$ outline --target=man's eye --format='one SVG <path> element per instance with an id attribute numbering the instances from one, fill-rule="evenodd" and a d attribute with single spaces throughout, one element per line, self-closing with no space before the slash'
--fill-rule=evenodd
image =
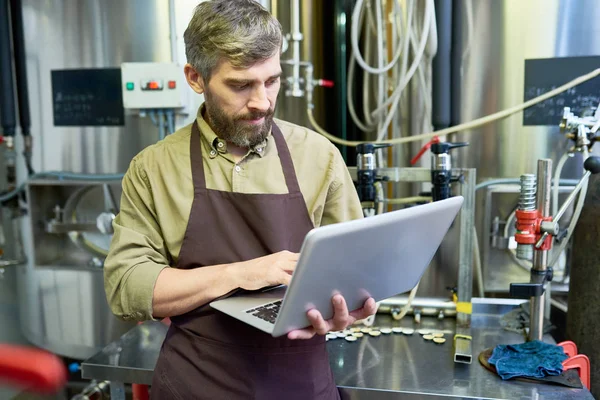
<path id="1" fill-rule="evenodd" d="M 241 85 L 232 85 L 232 88 L 239 91 L 244 90 L 250 86 L 247 84 L 243 84 Z"/>
<path id="2" fill-rule="evenodd" d="M 279 78 L 275 78 L 277 79 L 274 79 L 267 81 L 267 86 L 271 86 L 275 84 L 279 81 Z"/>

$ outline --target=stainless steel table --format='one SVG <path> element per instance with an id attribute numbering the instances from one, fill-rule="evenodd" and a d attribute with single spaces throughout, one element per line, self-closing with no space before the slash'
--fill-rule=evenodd
<path id="1" fill-rule="evenodd" d="M 382 335 L 378 337 L 364 337 L 355 342 L 348 342 L 342 339 L 330 340 L 328 344 L 331 366 L 344 399 L 446 399 L 450 398 L 467 399 L 594 399 L 587 389 L 572 389 L 559 386 L 516 381 L 503 381 L 496 375 L 484 369 L 477 360 L 478 353 L 499 344 L 519 343 L 524 341 L 520 335 L 503 330 L 500 326 L 500 316 L 514 307 L 514 303 L 486 299 L 485 302 L 475 302 L 471 328 L 473 353 L 473 364 L 458 364 L 453 362 L 453 349 L 452 340 L 455 323 L 453 319 L 438 320 L 424 318 L 418 327 L 409 317 L 397 323 L 389 315 L 377 315 L 376 326 L 398 326 L 446 330 L 446 343 L 439 345 L 425 340 L 416 332 L 411 336 L 399 334 Z M 161 344 L 168 328 L 159 322 L 146 322 L 133 329 L 82 364 L 82 376 L 87 379 L 110 380 L 112 385 L 111 393 L 115 400 L 123 393 L 123 383 L 150 384 Z"/>

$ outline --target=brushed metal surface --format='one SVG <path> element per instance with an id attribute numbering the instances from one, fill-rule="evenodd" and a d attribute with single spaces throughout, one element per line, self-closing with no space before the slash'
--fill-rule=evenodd
<path id="1" fill-rule="evenodd" d="M 576 2 L 565 0 L 502 0 L 457 0 L 463 10 L 471 6 L 473 14 L 471 34 L 466 22 L 463 27 L 462 44 L 466 50 L 463 59 L 460 112 L 460 122 L 466 122 L 524 102 L 524 77 L 525 59 L 600 55 L 600 27 L 596 22 L 600 17 L 600 8 L 595 0 L 581 0 Z M 470 147 L 454 151 L 453 163 L 457 167 L 477 168 L 477 178 L 479 182 L 495 178 L 518 178 L 522 173 L 536 173 L 538 159 L 550 158 L 555 166 L 560 157 L 571 145 L 559 132 L 559 116 L 555 126 L 523 126 L 523 113 L 518 113 L 510 117 L 454 136 L 453 141 L 470 141 Z M 477 201 L 476 221 L 480 248 L 484 249 L 490 240 L 488 232 L 484 230 L 485 191 L 479 191 Z M 496 201 L 497 205 L 491 211 L 491 219 L 497 216 L 504 220 L 516 206 L 516 200 L 508 196 Z M 489 264 L 483 265 L 486 270 L 494 270 L 494 274 L 510 273 L 512 261 L 510 257 L 492 256 Z M 579 154 L 567 162 L 561 178 L 579 178 L 582 174 L 582 160 Z M 594 148 L 594 155 L 600 154 L 600 146 Z M 493 254 L 505 250 L 492 250 Z"/>
<path id="2" fill-rule="evenodd" d="M 314 21 L 320 21 L 323 7 L 320 0 L 300 0 L 300 29 L 304 37 L 300 45 L 300 61 L 310 61 L 314 67 L 314 79 L 327 78 L 323 76 L 324 71 L 323 58 L 324 51 L 331 51 L 332 44 L 324 41 L 324 30 L 333 30 L 334 26 L 324 26 Z M 289 65 L 282 64 L 283 73 L 281 89 L 277 101 L 276 117 L 300 125 L 313 129 L 306 114 L 307 104 L 305 97 L 298 98 L 284 95 L 287 87 L 284 83 L 286 78 L 291 76 L 293 68 Z M 291 32 L 291 0 L 271 0 L 270 4 L 271 12 L 281 23 L 284 35 Z M 317 106 L 314 111 L 316 121 L 323 126 L 328 110 L 323 101 L 325 89 L 316 87 L 314 95 L 314 102 Z M 287 50 L 281 56 L 281 60 L 292 60 L 292 49 L 290 44 Z M 300 77 L 304 79 L 304 68 L 300 68 Z"/>
<path id="3" fill-rule="evenodd" d="M 124 127 L 57 127 L 53 125 L 51 70 L 60 69 L 119 67 L 122 62 L 150 61 L 170 62 L 171 58 L 169 35 L 169 3 L 161 0 L 101 1 L 56 0 L 50 1 L 24 0 L 23 5 L 32 126 L 34 145 L 34 169 L 39 170 L 55 170 L 91 173 L 118 173 L 126 170 L 132 157 L 142 149 L 158 140 L 158 131 L 147 118 L 142 119 L 134 115 L 126 114 Z"/>
<path id="4" fill-rule="evenodd" d="M 446 343 L 439 345 L 426 341 L 416 332 L 410 336 L 394 334 L 375 337 L 364 337 L 353 343 L 340 339 L 332 340 L 327 343 L 331 368 L 343 399 L 472 399 L 593 399 L 588 389 L 573 389 L 552 385 L 515 381 L 503 381 L 495 374 L 485 369 L 476 361 L 469 365 L 453 363 L 452 354 L 452 336 L 454 332 L 454 322 L 448 319 L 440 321 L 434 318 L 424 318 L 420 328 L 446 331 Z M 119 339 L 82 363 L 82 376 L 87 379 L 108 380 L 129 383 L 150 384 L 160 349 L 168 328 L 160 322 L 154 321 L 138 325 Z M 524 340 L 519 334 L 502 330 L 500 323 L 500 316 L 516 306 L 518 302 L 489 299 L 474 300 L 474 312 L 472 328 L 474 357 L 482 351 L 498 344 L 520 343 Z M 399 326 L 416 328 L 409 320 L 393 321 L 390 316 L 378 315 L 375 322 L 379 326 Z M 552 338 L 546 337 L 545 341 L 552 342 Z"/>
<path id="5" fill-rule="evenodd" d="M 100 68 L 118 68 L 122 62 L 170 62 L 172 58 L 169 1 L 163 0 L 100 1 L 56 0 L 49 1 L 23 0 L 25 40 L 33 139 L 33 166 L 36 171 L 54 170 L 81 173 L 124 173 L 133 157 L 144 148 L 158 140 L 158 130 L 148 119 L 126 112 L 124 127 L 56 127 L 53 122 L 51 71 L 59 69 Z M 17 275 L 21 328 L 27 339 L 37 345 L 62 355 L 83 359 L 117 338 L 133 325 L 116 319 L 108 308 L 104 291 L 102 269 L 88 266 L 90 255 L 85 256 L 67 242 L 45 238 L 41 241 L 39 232 L 32 229 L 31 214 L 21 220 L 24 244 L 29 264 L 18 268 Z M 180 62 L 185 62 L 182 35 L 191 16 L 192 8 L 200 1 L 192 0 L 175 0 L 176 37 L 173 43 L 177 49 L 174 53 Z M 41 198 L 40 203 L 28 205 L 36 214 L 46 202 Z M 198 102 L 202 96 L 190 96 L 190 103 Z M 183 122 L 181 117 L 178 126 Z"/>

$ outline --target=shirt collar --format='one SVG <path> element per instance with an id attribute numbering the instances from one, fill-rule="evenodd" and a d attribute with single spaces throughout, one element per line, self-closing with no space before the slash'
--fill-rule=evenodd
<path id="1" fill-rule="evenodd" d="M 206 120 L 204 119 L 203 114 L 205 110 L 205 104 L 203 103 L 198 110 L 197 117 L 198 126 L 201 134 L 201 141 L 210 155 L 210 158 L 214 158 L 219 154 L 227 154 L 227 142 L 219 137 L 208 124 Z M 267 147 L 269 143 L 269 139 L 271 136 L 271 132 L 265 139 L 265 140 L 248 150 L 248 152 L 245 157 L 251 154 L 255 154 L 262 158 L 266 153 Z"/>

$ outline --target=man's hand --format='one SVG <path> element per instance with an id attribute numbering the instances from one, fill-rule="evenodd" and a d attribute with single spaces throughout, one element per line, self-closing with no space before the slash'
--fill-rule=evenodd
<path id="1" fill-rule="evenodd" d="M 234 264 L 236 276 L 240 288 L 247 290 L 257 290 L 262 288 L 281 284 L 288 285 L 290 284 L 292 274 L 296 267 L 299 256 L 299 254 L 286 251 L 282 251 L 270 255 Z"/>
<path id="2" fill-rule="evenodd" d="M 308 311 L 307 316 L 313 327 L 292 331 L 287 334 L 289 339 L 311 339 L 315 334 L 324 335 L 331 331 L 337 331 L 345 329 L 356 321 L 365 318 L 376 313 L 376 303 L 373 298 L 369 298 L 360 309 L 350 312 L 347 307 L 345 300 L 342 295 L 336 294 L 332 299 L 334 310 L 333 318 L 329 320 L 324 320 L 321 314 L 318 310 L 314 309 Z"/>

